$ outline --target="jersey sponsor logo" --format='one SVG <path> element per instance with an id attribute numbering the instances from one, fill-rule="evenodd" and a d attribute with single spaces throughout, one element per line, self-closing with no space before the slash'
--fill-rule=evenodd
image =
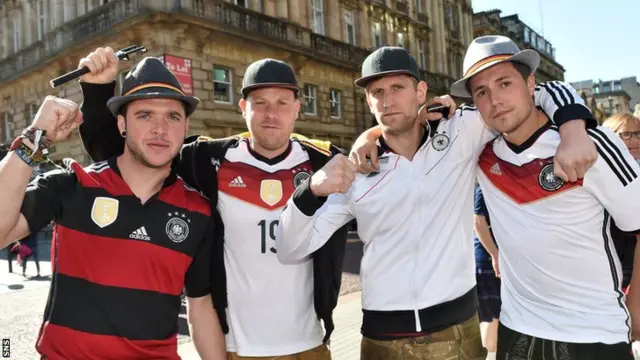
<path id="1" fill-rule="evenodd" d="M 95 224 L 102 228 L 110 225 L 114 223 L 118 216 L 119 208 L 119 201 L 116 199 L 104 197 L 96 197 L 93 204 L 91 214 L 91 218 Z"/>
<path id="2" fill-rule="evenodd" d="M 490 168 L 490 172 L 496 175 L 501 176 L 502 174 L 502 172 L 498 163 L 496 163 Z"/>
<path id="3" fill-rule="evenodd" d="M 445 149 L 449 146 L 450 141 L 449 137 L 446 134 L 440 133 L 434 136 L 432 140 L 432 145 L 435 150 L 440 151 L 444 150 Z"/>
<path id="4" fill-rule="evenodd" d="M 549 163 L 542 168 L 539 174 L 538 179 L 539 184 L 544 190 L 549 191 L 555 191 L 561 188 L 564 184 L 564 180 L 556 176 L 553 171 L 553 164 Z"/>
<path id="5" fill-rule="evenodd" d="M 150 241 L 151 240 L 146 231 L 145 227 L 143 226 L 134 231 L 128 236 L 133 239 L 144 240 Z"/>
<path id="6" fill-rule="evenodd" d="M 246 186 L 241 176 L 238 176 L 228 183 L 229 187 L 245 188 Z"/>
<path id="7" fill-rule="evenodd" d="M 296 188 L 297 188 L 305 181 L 310 178 L 311 175 L 307 172 L 304 171 L 297 173 L 294 177 L 293 181 L 295 189 Z"/>
<path id="8" fill-rule="evenodd" d="M 260 196 L 263 201 L 270 206 L 274 206 L 276 204 L 282 199 L 283 195 L 283 190 L 282 183 L 280 180 L 269 179 L 261 181 L 260 192 Z"/>
<path id="9" fill-rule="evenodd" d="M 182 219 L 177 217 L 172 217 L 167 223 L 165 228 L 167 236 L 175 243 L 180 243 L 186 239 L 189 233 L 189 227 L 187 223 Z"/>

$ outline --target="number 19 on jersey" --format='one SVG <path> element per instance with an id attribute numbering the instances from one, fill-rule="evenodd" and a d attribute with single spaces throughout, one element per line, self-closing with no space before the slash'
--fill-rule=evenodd
<path id="1" fill-rule="evenodd" d="M 271 241 L 275 241 L 275 234 L 276 228 L 279 224 L 279 220 L 268 221 L 266 220 L 261 220 L 258 224 L 261 229 L 261 252 L 262 254 L 266 253 L 267 239 L 269 237 Z M 269 250 L 275 254 L 277 250 L 272 245 Z"/>

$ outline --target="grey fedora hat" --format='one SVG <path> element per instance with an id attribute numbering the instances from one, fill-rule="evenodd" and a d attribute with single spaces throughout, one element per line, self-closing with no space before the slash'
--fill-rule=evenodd
<path id="1" fill-rule="evenodd" d="M 451 94 L 458 97 L 469 98 L 473 97 L 467 88 L 467 83 L 470 78 L 482 71 L 497 64 L 509 61 L 519 62 L 526 65 L 530 68 L 532 73 L 536 71 L 540 61 L 540 56 L 536 51 L 528 49 L 520 50 L 516 44 L 508 37 L 496 35 L 484 36 L 474 39 L 468 48 L 464 59 L 463 68 L 464 74 L 463 78 L 455 82 L 451 87 Z"/>

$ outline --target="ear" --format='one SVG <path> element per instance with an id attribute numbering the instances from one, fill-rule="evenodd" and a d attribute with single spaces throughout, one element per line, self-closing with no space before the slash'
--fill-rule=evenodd
<path id="1" fill-rule="evenodd" d="M 124 116 L 120 115 L 118 115 L 117 120 L 119 132 L 121 134 L 126 131 L 126 120 Z"/>
<path id="2" fill-rule="evenodd" d="M 416 88 L 418 100 L 418 104 L 422 104 L 426 103 L 428 87 L 427 83 L 424 81 L 419 81 Z"/>
<path id="3" fill-rule="evenodd" d="M 245 117 L 246 106 L 247 104 L 246 100 L 243 98 L 239 100 L 238 104 L 242 111 L 242 116 Z"/>
<path id="4" fill-rule="evenodd" d="M 535 92 L 535 85 L 536 87 L 535 80 L 535 76 L 534 74 L 530 74 L 527 78 L 526 82 L 527 84 L 528 89 L 531 96 L 534 96 Z"/>
<path id="5" fill-rule="evenodd" d="M 298 119 L 301 107 L 301 103 L 299 99 L 296 98 L 294 105 L 295 107 L 295 114 L 296 114 L 295 118 L 296 120 Z"/>

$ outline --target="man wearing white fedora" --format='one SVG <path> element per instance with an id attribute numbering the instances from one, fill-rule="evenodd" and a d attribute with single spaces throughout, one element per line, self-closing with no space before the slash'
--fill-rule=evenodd
<path id="1" fill-rule="evenodd" d="M 640 168 L 618 136 L 601 126 L 588 128 L 587 133 L 595 144 L 599 155 L 597 160 L 586 172 L 583 180 L 569 183 L 554 175 L 553 162 L 561 140 L 558 130 L 543 110 L 536 108 L 533 98 L 544 86 L 560 102 L 567 94 L 553 82 L 536 87 L 534 73 L 539 63 L 539 54 L 532 50 L 520 50 L 514 42 L 503 36 L 487 36 L 474 39 L 464 59 L 464 77 L 452 86 L 452 95 L 472 98 L 487 125 L 502 134 L 486 146 L 480 155 L 478 180 L 482 188 L 492 221 L 492 229 L 498 242 L 502 285 L 502 308 L 498 333 L 498 359 L 561 359 L 565 360 L 632 359 L 630 341 L 630 318 L 621 289 L 621 266 L 614 249 L 609 230 L 612 217 L 623 230 L 637 233 L 640 228 Z"/>

